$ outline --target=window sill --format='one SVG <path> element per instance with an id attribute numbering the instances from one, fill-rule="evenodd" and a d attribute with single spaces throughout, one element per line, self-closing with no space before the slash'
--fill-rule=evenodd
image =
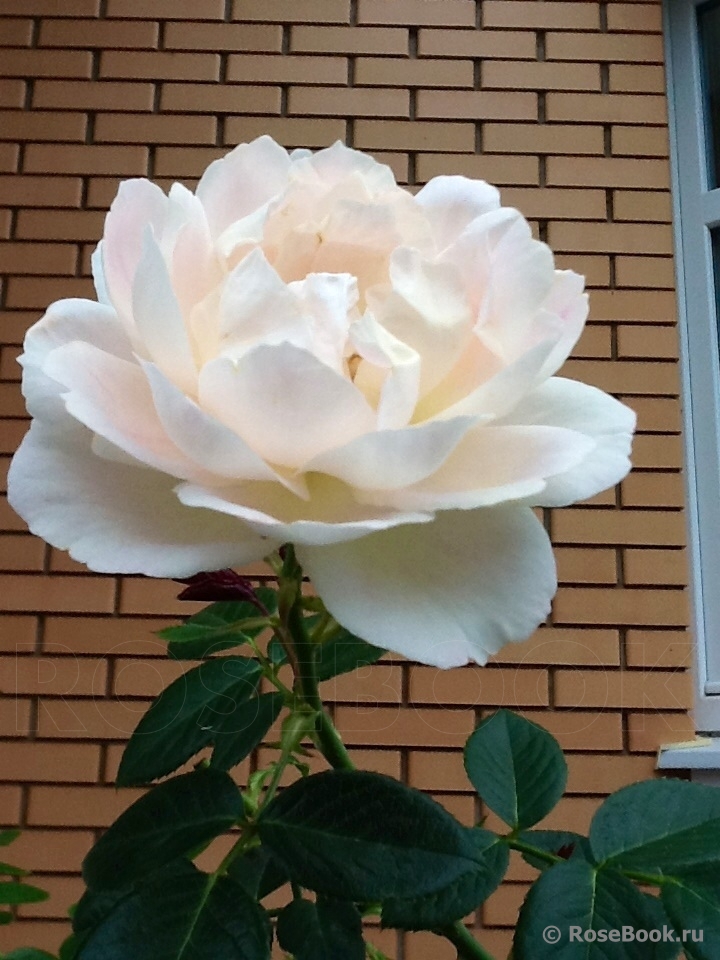
<path id="1" fill-rule="evenodd" d="M 657 769 L 664 771 L 691 770 L 691 780 L 715 786 L 720 786 L 720 737 L 699 737 L 692 741 L 661 747 L 658 754 Z"/>

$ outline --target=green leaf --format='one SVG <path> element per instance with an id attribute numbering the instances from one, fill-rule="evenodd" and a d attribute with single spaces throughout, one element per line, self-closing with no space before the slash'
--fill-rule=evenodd
<path id="1" fill-rule="evenodd" d="M 720 861 L 720 790 L 700 784 L 676 780 L 658 780 L 638 783 L 624 788 L 609 797 L 597 811 L 591 825 L 590 842 L 594 856 L 599 864 L 604 861 L 617 867 L 654 874 L 672 874 L 679 870 L 710 861 Z"/>
<path id="2" fill-rule="evenodd" d="M 28 884 L 11 881 L 0 881 L 0 904 L 5 905 L 14 905 L 18 904 L 42 902 L 48 899 L 49 895 L 46 891 Z"/>
<path id="3" fill-rule="evenodd" d="M 0 925 L 6 925 L 12 922 L 13 918 L 12 913 L 4 911 L 0 911 Z"/>
<path id="4" fill-rule="evenodd" d="M 87 886 L 97 890 L 120 890 L 136 880 L 224 832 L 240 819 L 243 811 L 242 797 L 236 785 L 226 773 L 209 768 L 202 768 L 164 782 L 143 796 L 121 815 L 96 844 L 84 860 L 83 875 Z"/>
<path id="5" fill-rule="evenodd" d="M 14 950 L 7 954 L 2 955 L 3 960 L 57 960 L 53 955 L 45 951 L 34 948 L 27 948 L 23 947 Z"/>
<path id="6" fill-rule="evenodd" d="M 64 940 L 59 949 L 58 960 L 77 960 L 84 940 L 83 938 L 74 934 L 72 934 Z"/>
<path id="7" fill-rule="evenodd" d="M 666 880 L 661 889 L 661 899 L 668 915 L 678 935 L 683 942 L 684 953 L 692 960 L 715 960 L 720 954 L 720 873 L 715 863 L 692 869 L 683 875 Z"/>
<path id="8" fill-rule="evenodd" d="M 264 629 L 262 625 L 244 629 L 244 623 L 256 620 L 264 614 L 250 601 L 218 601 L 188 619 L 185 623 L 158 631 L 157 635 L 169 643 L 168 653 L 176 659 L 201 659 L 230 648 L 244 644 L 259 634 Z M 267 588 L 258 588 L 256 592 L 260 600 L 271 614 L 277 609 L 277 592 Z"/>
<path id="9" fill-rule="evenodd" d="M 512 712 L 502 709 L 480 723 L 467 742 L 465 748 L 465 766 L 468 776 L 484 803 L 514 829 L 527 829 L 539 821 L 551 811 L 563 794 L 567 780 L 567 766 L 561 749 L 556 740 L 543 728 Z"/>
<path id="10" fill-rule="evenodd" d="M 278 638 L 274 636 L 269 642 L 267 648 L 267 657 L 274 666 L 280 666 L 287 663 L 287 654 L 282 644 Z"/>
<path id="11" fill-rule="evenodd" d="M 82 960 L 214 960 L 270 960 L 270 933 L 263 911 L 240 886 L 227 877 L 217 878 L 200 872 L 188 861 L 172 864 L 141 885 L 135 894 L 121 900 L 88 938 L 81 952 Z"/>
<path id="12" fill-rule="evenodd" d="M 0 831 L 0 848 L 8 845 L 15 841 L 20 835 L 21 831 L 17 829 L 13 829 L 7 830 Z"/>
<path id="13" fill-rule="evenodd" d="M 425 795 L 383 775 L 359 771 L 334 770 L 310 776 L 293 784 L 268 805 L 259 819 L 260 838 L 286 866 L 293 880 L 319 893 L 352 901 L 371 901 L 422 896 L 440 891 L 474 868 L 479 854 L 466 829 L 438 804 Z"/>
<path id="14" fill-rule="evenodd" d="M 362 920 L 357 908 L 351 903 L 319 897 L 317 903 L 298 899 L 292 901 L 279 915 L 277 926 L 278 942 L 282 948 L 292 954 L 295 960 L 365 960 L 365 947 L 362 935 Z"/>
<path id="15" fill-rule="evenodd" d="M 429 929 L 451 923 L 465 916 L 480 905 L 500 884 L 508 867 L 509 850 L 499 837 L 485 830 L 476 828 L 467 831 L 476 849 L 477 859 L 469 870 L 448 886 L 434 893 L 418 897 L 405 899 L 390 898 L 382 904 L 382 926 L 412 930 Z"/>
<path id="16" fill-rule="evenodd" d="M 516 838 L 522 842 L 566 859 L 574 859 L 578 858 L 593 862 L 592 854 L 587 837 L 570 831 L 554 831 L 539 830 L 523 832 Z M 522 852 L 523 859 L 532 866 L 540 870 L 544 870 L 551 866 L 546 860 L 530 853 Z"/>
<path id="17" fill-rule="evenodd" d="M 316 646 L 316 669 L 318 680 L 322 682 L 342 674 L 350 672 L 362 666 L 374 664 L 386 651 L 370 644 L 344 629 L 326 642 Z"/>
<path id="18" fill-rule="evenodd" d="M 284 698 L 279 692 L 270 692 L 253 698 L 239 705 L 236 710 L 226 716 L 214 725 L 213 738 L 215 745 L 210 765 L 227 771 L 238 764 L 254 750 L 262 740 L 279 715 L 283 706 Z"/>
<path id="19" fill-rule="evenodd" d="M 233 656 L 210 659 L 178 678 L 160 694 L 140 721 L 125 748 L 117 776 L 117 786 L 144 784 L 171 773 L 215 739 L 215 729 L 227 722 L 233 728 L 235 710 L 255 693 L 261 674 L 260 665 L 254 660 Z"/>
<path id="20" fill-rule="evenodd" d="M 250 850 L 243 856 L 233 861 L 228 869 L 228 875 L 243 886 L 253 899 L 261 900 L 280 887 L 289 882 L 289 875 L 284 867 L 267 847 L 257 847 Z"/>
<path id="21" fill-rule="evenodd" d="M 0 861 L 0 876 L 2 875 L 20 877 L 27 876 L 30 872 L 15 866 Z"/>
<path id="22" fill-rule="evenodd" d="M 643 894 L 628 880 L 618 872 L 610 869 L 599 869 L 579 859 L 564 862 L 545 871 L 531 888 L 521 909 L 514 942 L 514 960 L 640 960 L 675 960 L 679 951 L 679 944 L 662 939 L 663 935 L 674 937 L 661 904 L 657 899 Z M 632 930 L 659 931 L 660 942 L 622 940 L 624 926 Z"/>

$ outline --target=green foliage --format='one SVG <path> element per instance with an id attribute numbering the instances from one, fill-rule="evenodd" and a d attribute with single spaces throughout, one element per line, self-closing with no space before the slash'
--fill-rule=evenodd
<path id="1" fill-rule="evenodd" d="M 520 844 L 525 844 L 538 850 L 546 852 L 565 860 L 581 858 L 593 863 L 593 860 L 588 839 L 580 834 L 568 831 L 554 831 L 536 830 L 521 833 L 517 838 Z M 552 864 L 537 854 L 523 851 L 522 856 L 529 864 L 539 870 L 547 869 Z"/>
<path id="2" fill-rule="evenodd" d="M 228 869 L 228 875 L 243 886 L 252 897 L 261 900 L 280 887 L 288 883 L 290 879 L 286 869 L 266 847 L 255 847 L 231 863 Z"/>
<path id="3" fill-rule="evenodd" d="M 2 954 L 2 960 L 57 960 L 51 954 L 39 949 L 23 947 L 14 950 L 7 954 Z"/>
<path id="4" fill-rule="evenodd" d="M 28 875 L 28 871 L 7 863 L 0 862 L 0 877 L 8 877 L 12 879 L 0 879 L 0 907 L 8 907 L 12 908 L 24 904 L 41 902 L 48 899 L 48 893 L 33 885 L 24 882 L 20 879 Z M 0 832 L 0 847 L 8 846 L 20 836 L 21 830 L 6 830 Z M 9 910 L 0 910 L 0 925 L 5 925 L 13 921 L 13 913 Z"/>
<path id="5" fill-rule="evenodd" d="M 160 694 L 140 721 L 125 749 L 117 776 L 117 783 L 121 786 L 144 784 L 171 773 L 209 744 L 221 739 L 225 744 L 221 751 L 224 756 L 230 753 L 224 731 L 232 733 L 244 730 L 249 718 L 242 715 L 242 708 L 255 693 L 261 676 L 261 668 L 255 660 L 233 656 L 228 656 L 209 660 L 182 675 Z"/>
<path id="6" fill-rule="evenodd" d="M 274 691 L 250 699 L 242 703 L 215 726 L 213 740 L 215 746 L 211 760 L 211 766 L 224 770 L 229 770 L 248 756 L 259 744 L 280 714 L 284 701 L 282 694 Z"/>
<path id="7" fill-rule="evenodd" d="M 120 890 L 154 870 L 165 865 L 224 832 L 240 819 L 243 809 L 241 794 L 231 778 L 221 771 L 205 768 L 166 781 L 142 797 L 121 815 L 90 851 L 83 864 L 83 876 L 88 887 L 97 890 Z"/>
<path id="8" fill-rule="evenodd" d="M 486 805 L 515 830 L 531 827 L 549 813 L 563 794 L 567 779 L 567 767 L 561 749 L 553 737 L 541 727 L 505 709 L 498 711 L 480 724 L 468 740 L 465 749 L 465 767 L 471 782 Z"/>
<path id="9" fill-rule="evenodd" d="M 364 960 L 365 946 L 362 936 L 362 923 L 360 913 L 352 903 L 319 897 L 316 903 L 300 899 L 293 900 L 279 915 L 277 927 L 277 935 L 280 946 L 293 955 L 294 960 Z"/>
<path id="10" fill-rule="evenodd" d="M 191 617 L 183 624 L 163 629 L 156 634 L 168 642 L 168 653 L 177 660 L 197 660 L 246 643 L 260 633 L 267 625 L 256 623 L 264 617 L 258 607 L 249 601 L 218 601 Z M 271 615 L 277 610 L 277 593 L 274 589 L 260 587 L 254 592 Z"/>
<path id="11" fill-rule="evenodd" d="M 350 672 L 360 667 L 375 663 L 386 651 L 370 644 L 344 629 L 340 629 L 332 638 L 316 646 L 316 669 L 318 680 L 322 682 L 330 679 L 336 676 Z"/>

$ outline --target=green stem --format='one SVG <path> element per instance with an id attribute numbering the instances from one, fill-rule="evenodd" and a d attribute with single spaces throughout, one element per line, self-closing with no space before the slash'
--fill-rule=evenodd
<path id="1" fill-rule="evenodd" d="M 453 924 L 442 927 L 433 932 L 448 939 L 456 948 L 458 958 L 464 960 L 495 960 L 492 956 L 470 933 L 460 920 Z"/>
<path id="2" fill-rule="evenodd" d="M 564 858 L 551 852 L 534 846 L 523 841 L 518 840 L 511 835 L 504 838 L 507 842 L 509 847 L 522 853 L 534 856 L 534 857 L 552 865 L 559 863 L 564 862 Z"/>

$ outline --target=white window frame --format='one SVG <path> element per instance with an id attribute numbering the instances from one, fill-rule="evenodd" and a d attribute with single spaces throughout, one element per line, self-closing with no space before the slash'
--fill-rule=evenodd
<path id="1" fill-rule="evenodd" d="M 720 228 L 720 188 L 708 190 L 707 159 L 700 53 L 697 26 L 697 9 L 707 0 L 664 0 L 666 60 L 673 196 L 675 253 L 683 408 L 692 623 L 696 640 L 696 700 L 694 714 L 697 730 L 720 733 L 720 345 L 718 341 L 718 314 L 713 268 L 710 228 Z"/>

